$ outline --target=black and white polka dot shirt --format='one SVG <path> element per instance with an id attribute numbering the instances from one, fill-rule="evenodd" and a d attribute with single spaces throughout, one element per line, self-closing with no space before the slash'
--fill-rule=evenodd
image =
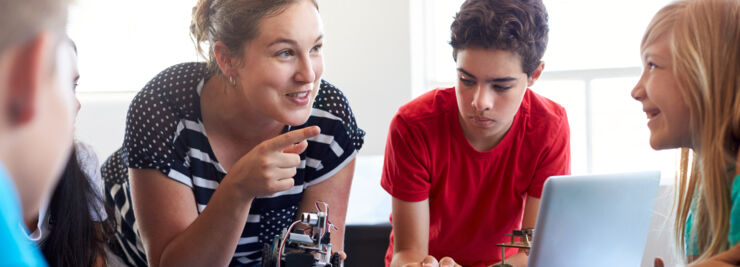
<path id="1" fill-rule="evenodd" d="M 203 85 L 208 78 L 205 63 L 183 63 L 168 68 L 155 77 L 134 98 L 128 111 L 124 144 L 121 153 L 122 163 L 131 168 L 157 169 L 168 177 L 191 188 L 194 194 L 199 213 L 205 209 L 226 173 L 216 158 L 207 137 L 202 121 L 200 107 L 200 93 Z M 260 261 L 263 244 L 271 242 L 273 237 L 294 220 L 304 190 L 331 177 L 352 160 L 363 143 L 364 131 L 357 127 L 354 116 L 343 93 L 323 79 L 309 118 L 305 124 L 291 129 L 298 129 L 315 125 L 320 127 L 321 135 L 308 139 L 308 148 L 300 155 L 301 163 L 297 170 L 294 188 L 266 197 L 261 197 L 254 200 L 230 266 L 250 265 Z M 135 222 L 132 215 L 125 214 L 123 219 L 132 226 Z M 117 202 L 117 207 L 126 206 Z"/>

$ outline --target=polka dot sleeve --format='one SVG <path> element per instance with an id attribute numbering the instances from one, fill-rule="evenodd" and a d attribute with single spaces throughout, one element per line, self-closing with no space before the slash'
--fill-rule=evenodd
<path id="1" fill-rule="evenodd" d="M 320 89 L 316 97 L 316 100 L 313 106 L 316 109 L 325 110 L 338 117 L 342 120 L 343 127 L 347 134 L 351 140 L 355 150 L 360 150 L 364 142 L 365 131 L 359 128 L 351 108 L 348 100 L 340 90 L 325 80 L 321 81 Z"/>
<path id="2" fill-rule="evenodd" d="M 322 133 L 314 138 L 309 139 L 308 146 L 305 152 L 306 172 L 306 182 L 308 186 L 317 184 L 331 177 L 342 169 L 357 155 L 357 151 L 362 147 L 365 132 L 358 127 L 346 97 L 335 87 L 322 79 L 321 87 L 316 97 L 311 116 L 304 126 L 316 125 L 320 127 Z"/>
<path id="3" fill-rule="evenodd" d="M 156 169 L 167 175 L 172 166 L 180 166 L 184 164 L 184 155 L 179 155 L 173 144 L 173 139 L 181 119 L 194 116 L 198 109 L 198 97 L 197 92 L 194 88 L 204 76 L 204 64 L 190 63 L 184 63 L 167 68 L 150 81 L 146 85 L 135 97 L 129 107 L 127 115 L 125 134 L 122 152 L 122 159 L 129 168 L 148 169 Z"/>

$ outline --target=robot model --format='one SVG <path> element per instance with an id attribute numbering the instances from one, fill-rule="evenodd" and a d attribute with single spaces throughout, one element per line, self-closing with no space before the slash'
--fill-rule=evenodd
<path id="1" fill-rule="evenodd" d="M 264 244 L 262 259 L 262 267 L 340 267 L 342 263 L 341 255 L 337 252 L 332 254 L 332 246 L 330 242 L 330 229 L 338 230 L 328 220 L 329 209 L 327 204 L 323 202 L 316 202 L 317 211 L 303 213 L 300 220 L 294 222 L 287 228 L 283 228 L 281 235 L 275 235 L 272 244 Z M 320 209 L 319 204 L 323 204 L 325 212 Z M 303 229 L 297 229 L 298 224 L 306 228 Z"/>
<path id="2" fill-rule="evenodd" d="M 524 229 L 518 230 L 513 230 L 512 234 L 506 234 L 511 237 L 511 242 L 505 243 L 496 244 L 496 246 L 501 247 L 501 252 L 502 254 L 501 259 L 501 263 L 497 264 L 491 267 L 511 267 L 512 265 L 505 263 L 505 248 L 515 248 L 524 249 L 526 254 L 529 255 L 529 249 L 531 248 L 532 240 L 534 232 L 534 228 L 528 228 Z M 519 238 L 519 241 L 516 241 L 515 238 Z"/>

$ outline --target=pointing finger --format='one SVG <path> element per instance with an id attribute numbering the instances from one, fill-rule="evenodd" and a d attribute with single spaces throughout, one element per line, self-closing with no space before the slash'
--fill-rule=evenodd
<path id="1" fill-rule="evenodd" d="M 320 134 L 320 130 L 318 126 L 312 126 L 288 132 L 273 138 L 266 141 L 267 148 L 272 150 L 281 151 L 295 144 Z"/>

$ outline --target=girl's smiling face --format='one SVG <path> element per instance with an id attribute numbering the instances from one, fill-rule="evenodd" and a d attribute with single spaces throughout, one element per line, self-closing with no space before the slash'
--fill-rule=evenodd
<path id="1" fill-rule="evenodd" d="M 642 53 L 642 57 L 644 68 L 641 78 L 635 86 L 631 93 L 632 97 L 643 104 L 643 110 L 647 115 L 648 121 L 647 125 L 651 132 L 650 139 L 650 146 L 657 150 L 684 147 L 693 148 L 689 122 L 690 114 L 688 107 L 679 89 L 674 73 L 668 34 L 663 34 L 645 47 Z"/>

